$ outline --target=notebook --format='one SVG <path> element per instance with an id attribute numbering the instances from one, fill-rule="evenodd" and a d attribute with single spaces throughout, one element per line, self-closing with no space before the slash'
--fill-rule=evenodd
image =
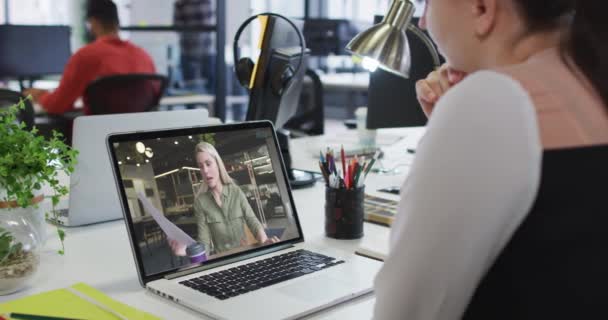
<path id="1" fill-rule="evenodd" d="M 359 247 L 355 250 L 355 254 L 365 257 L 381 261 L 385 261 L 388 256 L 389 252 L 389 232 L 380 232 L 382 233 L 369 234 L 364 237 L 361 241 Z"/>
<path id="2" fill-rule="evenodd" d="M 43 316 L 78 319 L 115 320 L 118 318 L 100 307 L 78 296 L 79 294 L 108 308 L 130 320 L 156 320 L 160 318 L 124 304 L 113 299 L 101 292 L 83 283 L 79 283 L 67 288 L 49 291 L 0 304 L 0 314 L 19 313 Z M 75 290 L 78 294 L 73 293 L 71 290 Z"/>
<path id="3" fill-rule="evenodd" d="M 364 220 L 368 222 L 387 226 L 391 226 L 395 218 L 397 210 L 398 201 L 372 196 L 366 193 L 364 201 Z"/>

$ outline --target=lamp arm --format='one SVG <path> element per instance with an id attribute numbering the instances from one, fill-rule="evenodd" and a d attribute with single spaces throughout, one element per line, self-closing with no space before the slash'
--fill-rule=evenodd
<path id="1" fill-rule="evenodd" d="M 427 47 L 431 54 L 436 68 L 440 67 L 441 63 L 440 61 L 439 54 L 431 39 L 423 32 L 417 27 L 413 24 L 409 23 L 411 24 L 408 24 L 408 30 L 409 30 L 422 40 L 422 41 Z"/>

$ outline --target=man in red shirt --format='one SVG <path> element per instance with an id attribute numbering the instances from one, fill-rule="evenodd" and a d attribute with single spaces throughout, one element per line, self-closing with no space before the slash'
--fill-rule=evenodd
<path id="1" fill-rule="evenodd" d="M 24 91 L 24 95 L 31 95 L 35 102 L 39 103 L 49 114 L 61 114 L 74 110 L 74 102 L 83 95 L 88 84 L 100 77 L 119 74 L 142 73 L 155 73 L 155 66 L 150 56 L 142 49 L 127 41 L 119 39 L 119 21 L 117 7 L 111 0 L 89 0 L 86 15 L 90 29 L 96 40 L 92 43 L 78 50 L 68 61 L 58 88 L 53 92 L 37 89 L 28 89 Z M 84 114 L 91 114 L 88 107 L 85 103 Z"/>

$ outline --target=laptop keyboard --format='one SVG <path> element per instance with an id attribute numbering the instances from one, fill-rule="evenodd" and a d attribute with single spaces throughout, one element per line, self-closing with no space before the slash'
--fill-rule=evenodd
<path id="1" fill-rule="evenodd" d="M 221 271 L 180 282 L 183 285 L 221 300 L 223 300 L 289 280 L 343 263 L 343 259 L 339 261 L 334 258 L 301 249 L 295 251 Z"/>

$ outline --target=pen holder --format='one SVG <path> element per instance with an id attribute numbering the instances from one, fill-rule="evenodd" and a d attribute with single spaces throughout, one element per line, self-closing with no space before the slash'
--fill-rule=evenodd
<path id="1" fill-rule="evenodd" d="M 325 232 L 328 237 L 338 239 L 357 239 L 363 237 L 364 200 L 365 188 L 362 187 L 357 189 L 342 189 L 326 188 L 325 221 Z"/>

